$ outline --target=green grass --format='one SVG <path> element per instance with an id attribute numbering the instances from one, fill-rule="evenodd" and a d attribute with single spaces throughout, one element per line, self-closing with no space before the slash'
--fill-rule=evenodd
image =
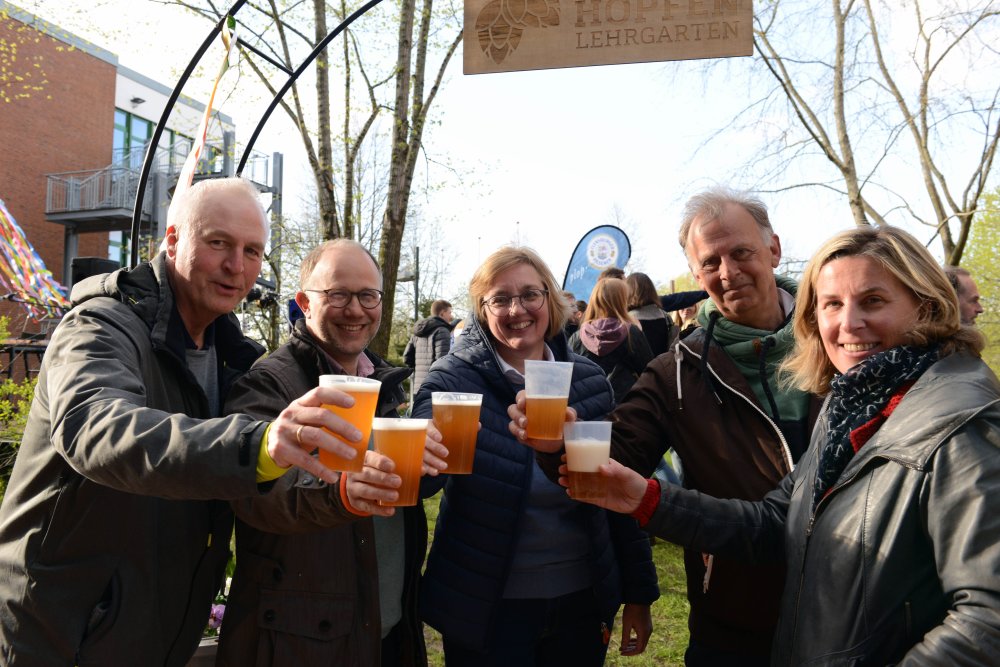
<path id="1" fill-rule="evenodd" d="M 682 550 L 674 545 L 658 540 L 653 547 L 653 557 L 658 573 L 661 596 L 652 606 L 653 632 L 646 650 L 642 655 L 625 657 L 619 654 L 620 638 L 620 625 L 615 625 L 605 665 L 627 667 L 678 667 L 683 665 L 683 654 L 688 641 L 687 619 L 689 608 L 686 596 L 686 584 L 683 567 Z M 444 667 L 444 658 L 440 635 L 432 628 L 425 626 L 425 636 L 428 654 L 428 662 L 431 667 Z M 438 497 L 424 501 L 431 536 L 438 509 Z"/>

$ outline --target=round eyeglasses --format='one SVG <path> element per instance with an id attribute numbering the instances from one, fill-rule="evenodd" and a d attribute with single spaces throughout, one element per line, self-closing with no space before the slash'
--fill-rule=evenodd
<path id="1" fill-rule="evenodd" d="M 508 313 L 516 299 L 522 308 L 529 312 L 534 312 L 540 309 L 545 303 L 548 290 L 534 289 L 529 289 L 518 295 L 513 296 L 503 295 L 496 295 L 483 300 L 487 307 L 495 316 L 499 316 Z"/>
<path id="2" fill-rule="evenodd" d="M 359 304 L 366 309 L 372 309 L 379 306 L 383 297 L 383 292 L 375 289 L 366 289 L 355 292 L 333 288 L 323 290 L 315 289 L 305 289 L 306 292 L 322 293 L 330 306 L 338 308 L 342 308 L 347 306 L 351 302 L 352 298 L 357 297 Z"/>

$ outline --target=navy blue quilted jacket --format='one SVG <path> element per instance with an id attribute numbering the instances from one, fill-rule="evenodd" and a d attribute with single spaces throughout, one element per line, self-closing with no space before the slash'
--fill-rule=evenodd
<path id="1" fill-rule="evenodd" d="M 515 440 L 508 430 L 507 407 L 515 401 L 516 388 L 503 376 L 492 342 L 474 318 L 450 354 L 433 364 L 415 399 L 413 417 L 431 417 L 431 391 L 466 391 L 484 394 L 473 475 L 426 477 L 422 491 L 425 496 L 444 486 L 444 493 L 420 592 L 420 606 L 423 620 L 443 634 L 481 651 L 491 645 L 492 614 L 502 595 L 517 544 L 535 452 Z M 648 538 L 632 518 L 580 503 L 580 516 L 592 538 L 593 591 L 609 613 L 623 603 L 649 604 L 660 595 Z M 613 406 L 610 385 L 597 365 L 571 352 L 562 333 L 547 341 L 557 360 L 575 362 L 570 399 L 581 420 L 603 419 Z"/>

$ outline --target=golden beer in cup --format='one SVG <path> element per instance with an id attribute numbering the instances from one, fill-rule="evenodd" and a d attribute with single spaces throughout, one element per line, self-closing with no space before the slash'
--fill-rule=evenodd
<path id="1" fill-rule="evenodd" d="M 350 442 L 336 434 L 333 435 L 356 450 L 357 454 L 353 459 L 347 459 L 322 449 L 319 450 L 319 459 L 326 467 L 338 471 L 361 472 L 364 461 L 364 453 L 367 449 L 371 433 L 372 422 L 376 409 L 381 382 L 370 378 L 340 375 L 320 375 L 319 382 L 321 387 L 332 387 L 351 395 L 355 401 L 354 406 L 348 408 L 327 404 L 322 406 L 355 426 L 363 434 L 359 442 Z"/>
<path id="2" fill-rule="evenodd" d="M 550 440 L 560 440 L 563 436 L 563 427 L 568 400 L 573 366 L 572 362 L 556 362 L 529 360 L 525 362 L 525 390 L 527 423 L 526 434 L 529 439 Z"/>
<path id="3" fill-rule="evenodd" d="M 478 431 L 478 425 L 482 399 L 482 394 L 448 392 L 432 392 L 433 422 L 442 435 L 443 443 L 450 452 L 445 459 L 448 467 L 441 472 L 449 474 L 470 474 L 472 470 Z"/>
<path id="4" fill-rule="evenodd" d="M 608 478 L 600 474 L 598 467 L 609 462 L 610 454 L 611 422 L 574 422 L 565 424 L 564 433 L 570 495 L 576 499 L 603 499 L 607 496 Z"/>
<path id="5" fill-rule="evenodd" d="M 419 499 L 419 490 L 428 419 L 374 418 L 372 425 L 375 451 L 391 459 L 395 465 L 394 473 L 401 478 L 402 483 L 398 490 L 398 498 L 395 502 L 379 501 L 381 506 L 415 506 Z"/>

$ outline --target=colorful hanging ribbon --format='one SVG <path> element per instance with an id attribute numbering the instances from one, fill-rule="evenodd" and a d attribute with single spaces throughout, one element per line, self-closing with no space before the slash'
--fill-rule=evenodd
<path id="1" fill-rule="evenodd" d="M 188 155 L 179 176 L 172 200 L 177 200 L 185 190 L 192 185 L 195 172 L 207 139 L 207 131 L 217 90 L 222 77 L 229 67 L 236 63 L 237 51 L 236 21 L 232 16 L 227 16 L 222 28 L 221 36 L 225 49 L 225 54 L 213 86 L 212 91 L 197 133 L 195 143 Z"/>
<path id="2" fill-rule="evenodd" d="M 6 293 L 5 298 L 22 304 L 36 321 L 45 318 L 60 317 L 69 307 L 66 288 L 55 280 L 2 200 L 0 198 L 0 283 Z"/>

